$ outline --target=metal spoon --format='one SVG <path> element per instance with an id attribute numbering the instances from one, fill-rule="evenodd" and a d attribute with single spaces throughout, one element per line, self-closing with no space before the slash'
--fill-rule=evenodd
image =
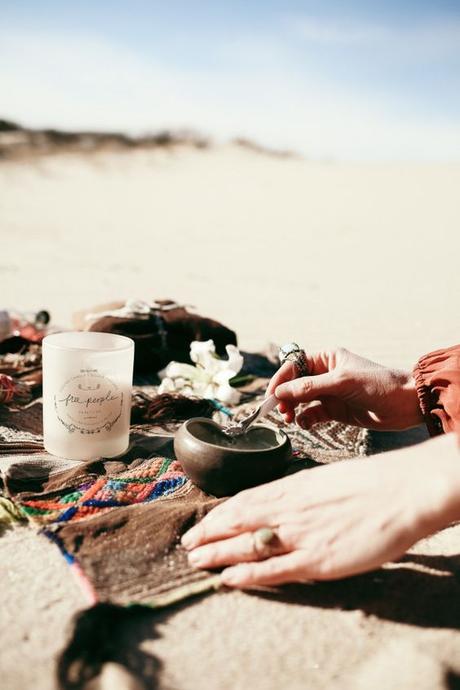
<path id="1" fill-rule="evenodd" d="M 249 415 L 242 420 L 234 424 L 230 423 L 223 430 L 225 434 L 231 437 L 239 436 L 245 434 L 250 426 L 258 419 L 263 417 L 275 408 L 279 401 L 277 399 L 273 393 L 272 395 L 267 398 Z"/>

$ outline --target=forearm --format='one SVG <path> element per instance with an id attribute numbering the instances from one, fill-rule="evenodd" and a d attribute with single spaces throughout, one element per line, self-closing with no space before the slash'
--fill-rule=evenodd
<path id="1" fill-rule="evenodd" d="M 429 488 L 429 503 L 425 517 L 430 533 L 441 529 L 456 521 L 460 521 L 460 454 L 459 437 L 454 433 L 449 433 L 434 438 L 424 443 L 411 448 L 412 452 L 420 454 L 420 474 L 414 478 L 414 482 L 424 482 Z"/>

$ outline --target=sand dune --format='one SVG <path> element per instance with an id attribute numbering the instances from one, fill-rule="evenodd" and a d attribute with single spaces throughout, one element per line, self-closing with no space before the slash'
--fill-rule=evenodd
<path id="1" fill-rule="evenodd" d="M 408 365 L 422 352 L 458 340 L 456 317 L 460 284 L 457 256 L 460 246 L 458 190 L 460 183 L 460 165 L 344 164 L 310 162 L 302 159 L 271 157 L 237 145 L 199 150 L 186 145 L 177 148 L 83 155 L 71 154 L 37 158 L 29 163 L 3 162 L 0 166 L 0 193 L 2 200 L 0 227 L 2 247 L 0 266 L 3 302 L 23 309 L 46 306 L 60 324 L 69 325 L 72 310 L 118 297 L 171 297 L 195 305 L 204 313 L 222 319 L 238 332 L 243 347 L 256 349 L 269 340 L 297 339 L 311 349 L 339 343 L 389 363 Z"/>

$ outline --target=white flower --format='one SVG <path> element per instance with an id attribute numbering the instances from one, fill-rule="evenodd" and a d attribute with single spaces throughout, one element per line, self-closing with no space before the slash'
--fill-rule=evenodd
<path id="1" fill-rule="evenodd" d="M 221 359 L 216 355 L 214 342 L 209 340 L 204 342 L 198 341 L 191 342 L 190 357 L 196 366 L 172 361 L 160 375 L 162 382 L 158 390 L 159 394 L 178 392 L 185 395 L 191 395 L 218 400 L 226 404 L 238 404 L 240 397 L 240 393 L 232 387 L 229 382 L 239 372 L 243 365 L 243 357 L 234 345 L 226 345 L 228 360 Z"/>

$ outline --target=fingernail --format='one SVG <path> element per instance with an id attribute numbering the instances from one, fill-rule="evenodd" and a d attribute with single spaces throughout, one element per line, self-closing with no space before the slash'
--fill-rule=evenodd
<path id="1" fill-rule="evenodd" d="M 181 538 L 181 543 L 183 547 L 187 549 L 191 549 L 194 545 L 196 541 L 196 535 L 195 528 L 192 528 L 192 529 L 185 533 Z"/>
<path id="2" fill-rule="evenodd" d="M 188 560 L 191 565 L 195 566 L 199 566 L 203 561 L 202 555 L 197 551 L 191 551 L 188 555 Z"/>
<path id="3" fill-rule="evenodd" d="M 284 385 L 286 384 L 281 384 L 277 386 L 274 392 L 276 397 L 278 398 L 281 397 L 284 391 Z"/>

